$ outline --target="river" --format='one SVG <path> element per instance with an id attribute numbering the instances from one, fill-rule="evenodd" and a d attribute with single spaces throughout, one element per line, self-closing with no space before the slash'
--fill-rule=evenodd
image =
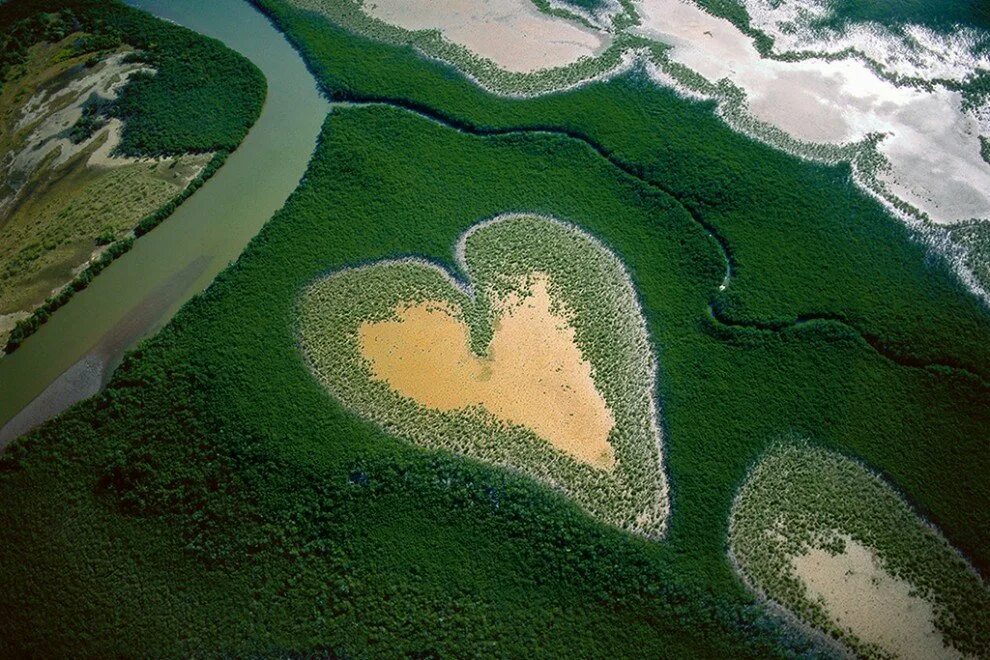
<path id="1" fill-rule="evenodd" d="M 125 351 L 163 326 L 186 300 L 204 289 L 240 252 L 295 188 L 304 173 L 329 107 L 299 55 L 266 18 L 242 0 L 128 0 L 128 4 L 220 40 L 249 59 L 261 69 L 268 81 L 268 93 L 260 118 L 222 168 L 155 230 L 136 241 L 134 248 L 107 268 L 18 349 L 0 362 L 0 449 L 23 432 L 98 391 L 106 383 Z"/>

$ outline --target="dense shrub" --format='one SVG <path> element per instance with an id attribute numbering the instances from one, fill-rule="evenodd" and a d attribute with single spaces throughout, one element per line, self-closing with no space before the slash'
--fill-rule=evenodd
<path id="1" fill-rule="evenodd" d="M 790 431 L 859 457 L 891 482 L 985 573 L 990 565 L 988 494 L 988 314 L 910 233 L 850 183 L 848 168 L 807 164 L 730 132 L 706 104 L 696 104 L 628 77 L 538 99 L 503 99 L 482 93 L 449 69 L 399 48 L 353 36 L 321 19 L 268 0 L 269 9 L 306 55 L 325 88 L 339 98 L 391 103 L 334 109 L 301 186 L 231 268 L 124 362 L 105 392 L 12 446 L 0 467 L 0 651 L 42 654 L 240 655 L 338 652 L 343 655 L 764 656 L 810 653 L 808 642 L 755 603 L 725 557 L 729 515 L 735 492 L 771 441 Z M 301 356 L 296 325 L 300 292 L 329 271 L 416 254 L 452 269 L 451 246 L 475 222 L 507 211 L 562 217 L 604 242 L 629 270 L 655 350 L 672 510 L 666 540 L 652 543 L 601 524 L 540 483 L 463 458 L 411 446 L 344 408 L 312 377 Z"/>
<path id="2" fill-rule="evenodd" d="M 73 31 L 89 33 L 76 47 L 81 52 L 106 50 L 122 42 L 140 51 L 132 57 L 139 57 L 157 71 L 155 75 L 136 75 L 111 108 L 104 111 L 126 120 L 119 152 L 131 156 L 176 155 L 189 152 L 230 151 L 236 147 L 259 115 L 265 95 L 266 83 L 262 74 L 252 63 L 219 42 L 170 23 L 154 19 L 115 0 L 21 0 L 0 5 L 0 39 L 4 44 L 4 59 L 0 61 L 0 74 L 5 74 L 10 65 L 22 61 L 28 47 L 40 41 L 57 41 Z"/>
<path id="3" fill-rule="evenodd" d="M 196 152 L 215 152 L 214 156 L 199 175 L 175 198 L 140 221 L 133 231 L 138 238 L 158 225 L 218 170 L 258 117 L 266 94 L 266 80 L 254 64 L 217 41 L 154 18 L 114 0 L 25 0 L 0 5 L 0 42 L 5 44 L 4 59 L 0 59 L 0 82 L 14 64 L 22 62 L 28 48 L 38 42 L 58 40 L 73 32 L 85 31 L 72 47 L 75 53 L 103 52 L 125 44 L 137 50 L 127 55 L 127 61 L 146 61 L 155 73 L 134 73 L 118 99 L 110 102 L 95 96 L 85 103 L 82 116 L 67 134 L 76 144 L 87 139 L 113 115 L 125 121 L 118 153 L 129 156 L 162 156 Z M 6 353 L 15 350 L 76 292 L 83 289 L 111 260 L 131 248 L 130 238 L 113 245 L 62 289 L 16 325 L 3 348 Z"/>

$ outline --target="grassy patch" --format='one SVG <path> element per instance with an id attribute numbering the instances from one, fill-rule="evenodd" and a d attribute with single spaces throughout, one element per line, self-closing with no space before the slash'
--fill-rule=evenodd
<path id="1" fill-rule="evenodd" d="M 265 92 L 265 79 L 252 63 L 216 42 L 109 0 L 31 0 L 0 5 L 0 38 L 6 49 L 0 65 L 5 84 L 0 93 L 0 146 L 18 157 L 18 151 L 32 150 L 31 132 L 53 114 L 81 100 L 83 110 L 64 137 L 82 149 L 60 164 L 54 154 L 27 171 L 10 171 L 0 191 L 7 198 L 0 219 L 0 314 L 31 310 L 3 340 L 9 353 L 115 257 L 127 251 L 132 243 L 127 233 L 142 234 L 155 225 L 217 169 L 259 115 Z M 119 99 L 108 100 L 95 93 L 85 100 L 61 92 L 107 63 L 108 54 L 129 63 L 144 62 L 155 74 L 131 71 Z M 88 158 L 105 138 L 97 136 L 111 117 L 124 120 L 117 152 L 130 156 L 159 156 L 167 160 L 108 168 L 87 166 Z M 26 123 L 22 121 L 27 104 L 44 100 L 39 116 Z M 92 252 L 98 245 L 111 245 L 98 257 Z"/>
<path id="2" fill-rule="evenodd" d="M 820 603 L 816 601 L 790 565 L 793 558 L 813 548 L 822 548 L 832 554 L 841 553 L 848 538 L 875 551 L 884 571 L 908 582 L 915 593 L 934 604 L 935 626 L 959 652 L 979 656 L 990 644 L 990 592 L 973 570 L 936 529 L 927 525 L 889 485 L 858 463 L 839 454 L 801 444 L 772 447 L 753 470 L 741 490 L 733 508 L 729 539 L 730 548 L 745 578 L 759 590 L 798 614 L 801 618 L 839 638 L 863 654 L 872 651 L 863 641 L 837 624 Z M 893 616 L 893 612 L 876 611 L 875 617 Z"/>
<path id="3" fill-rule="evenodd" d="M 167 163 L 153 165 L 137 164 L 109 170 L 93 170 L 83 167 L 60 179 L 42 195 L 32 196 L 0 230 L 0 313 L 31 309 L 43 301 L 53 289 L 71 280 L 75 268 L 86 261 L 97 246 L 97 238 L 110 232 L 107 244 L 132 229 L 144 217 L 175 197 L 185 186 L 185 177 L 175 184 L 164 174 L 173 172 Z M 183 163 L 180 169 L 197 171 L 206 163 L 201 156 Z"/>
<path id="4" fill-rule="evenodd" d="M 621 264 L 602 246 L 578 230 L 547 219 L 519 215 L 480 225 L 464 236 L 463 267 L 471 295 L 454 285 L 445 272 L 418 261 L 389 262 L 336 273 L 309 286 L 300 304 L 302 346 L 317 378 L 344 404 L 399 435 L 432 449 L 443 449 L 522 472 L 566 493 L 597 519 L 654 539 L 661 537 L 668 509 L 666 479 L 661 463 L 659 431 L 652 391 L 656 366 L 635 294 Z M 395 318 L 395 309 L 402 304 L 447 302 L 469 326 L 471 343 L 476 354 L 487 354 L 500 302 L 524 287 L 527 296 L 536 272 L 549 278 L 551 299 L 571 311 L 576 344 L 591 366 L 595 384 L 616 421 L 608 436 L 617 465 L 613 471 L 592 467 L 550 447 L 528 427 L 503 423 L 475 409 L 442 412 L 423 406 L 374 378 L 358 346 L 358 327 L 365 322 Z"/>

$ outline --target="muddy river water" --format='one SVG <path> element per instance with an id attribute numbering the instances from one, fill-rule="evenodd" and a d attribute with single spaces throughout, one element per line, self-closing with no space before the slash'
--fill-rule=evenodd
<path id="1" fill-rule="evenodd" d="M 101 273 L 87 289 L 78 294 L 15 352 L 0 361 L 0 448 L 28 429 L 101 389 L 126 350 L 164 325 L 185 301 L 205 288 L 240 252 L 295 188 L 305 170 L 329 107 L 298 54 L 268 20 L 242 0 L 128 0 L 129 4 L 218 39 L 256 63 L 268 80 L 268 94 L 261 116 L 238 149 L 228 159 L 224 166 L 159 227 L 137 241 L 134 248 Z"/>

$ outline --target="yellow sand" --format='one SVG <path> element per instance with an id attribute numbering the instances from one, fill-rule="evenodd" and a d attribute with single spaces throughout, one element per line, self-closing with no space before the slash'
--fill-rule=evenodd
<path id="1" fill-rule="evenodd" d="M 397 320 L 361 324 L 359 331 L 360 351 L 371 362 L 374 378 L 387 382 L 393 390 L 427 407 L 448 411 L 480 406 L 501 420 L 528 428 L 560 450 L 582 462 L 600 469 L 613 469 L 616 458 L 607 438 L 614 425 L 613 415 L 592 381 L 590 364 L 583 359 L 575 340 L 575 332 L 566 319 L 553 313 L 546 277 L 538 274 L 527 297 L 512 296 L 500 307 L 488 355 L 482 359 L 470 350 L 468 328 L 447 303 L 420 303 L 397 308 Z"/>
<path id="2" fill-rule="evenodd" d="M 834 556 L 825 550 L 813 549 L 791 560 L 796 574 L 804 583 L 811 597 L 822 602 L 827 614 L 839 628 L 850 632 L 864 643 L 872 644 L 900 658 L 960 658 L 960 654 L 951 647 L 944 646 L 942 636 L 933 625 L 934 613 L 929 602 L 911 593 L 911 584 L 889 574 L 879 564 L 873 552 L 868 547 L 847 538 L 845 552 Z"/>

